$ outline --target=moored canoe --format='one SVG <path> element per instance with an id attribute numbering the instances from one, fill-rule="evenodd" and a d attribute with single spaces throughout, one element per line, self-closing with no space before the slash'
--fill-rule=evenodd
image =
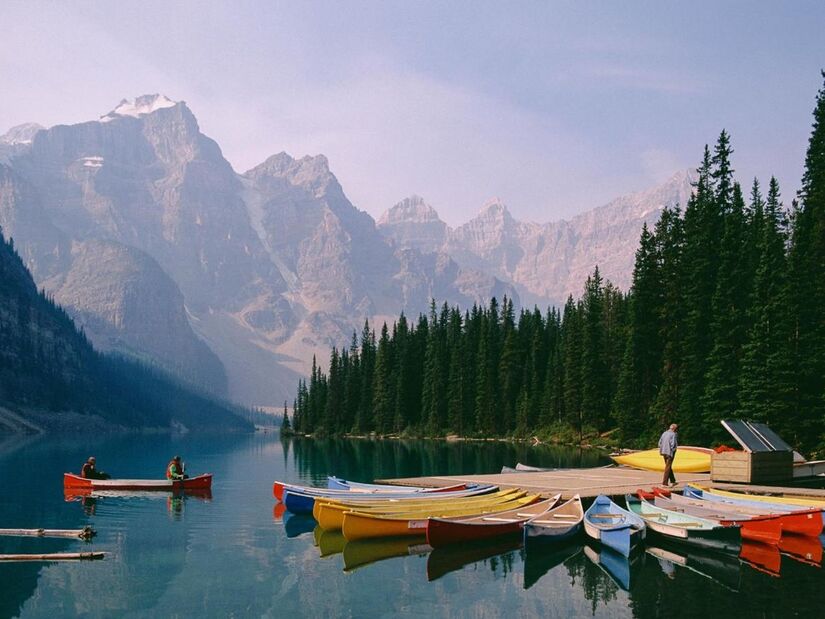
<path id="1" fill-rule="evenodd" d="M 674 511 L 715 521 L 724 526 L 731 525 L 739 525 L 742 539 L 777 545 L 782 537 L 782 522 L 778 517 L 770 516 L 755 516 L 733 511 L 728 511 L 723 508 L 714 509 L 714 504 L 696 505 L 688 500 L 678 501 L 674 498 L 680 495 L 673 494 L 671 499 L 656 495 L 654 502 L 655 506 Z"/>
<path id="2" fill-rule="evenodd" d="M 544 512 L 529 520 L 524 526 L 524 540 L 525 544 L 532 541 L 559 542 L 569 539 L 574 536 L 581 530 L 584 514 L 580 496 L 577 494 L 569 500 Z"/>
<path id="3" fill-rule="evenodd" d="M 397 503 L 379 503 L 366 505 L 346 503 L 340 503 L 336 501 L 316 501 L 313 510 L 313 515 L 322 528 L 330 530 L 340 529 L 343 524 L 344 513 L 351 511 L 360 511 L 368 513 L 398 513 L 411 511 L 430 512 L 434 510 L 467 506 L 494 504 L 510 500 L 522 496 L 527 493 L 514 488 L 500 491 L 482 496 L 462 498 L 451 501 L 431 501 L 416 503 L 405 503 L 401 505 Z"/>
<path id="4" fill-rule="evenodd" d="M 64 473 L 64 489 L 78 490 L 87 489 L 110 490 L 136 490 L 159 491 L 194 490 L 203 490 L 211 488 L 212 474 L 205 474 L 181 480 L 173 480 L 163 479 L 159 480 L 147 479 L 89 479 L 68 473 Z"/>
<path id="5" fill-rule="evenodd" d="M 630 555 L 631 550 L 645 538 L 646 530 L 645 521 L 639 516 L 621 508 L 608 497 L 599 494 L 584 514 L 583 525 L 588 536 L 617 551 L 626 557 Z"/>
<path id="6" fill-rule="evenodd" d="M 809 514 L 813 520 L 818 512 L 820 520 L 825 521 L 825 506 L 821 505 L 792 502 L 785 497 L 773 497 L 723 491 L 714 489 L 712 490 L 699 486 L 687 485 L 684 490 L 684 494 L 693 498 L 705 499 L 709 501 L 727 503 L 762 509 L 769 513 L 781 512 L 790 513 L 800 513 Z"/>
<path id="7" fill-rule="evenodd" d="M 540 497 L 536 495 L 526 495 L 514 500 L 482 506 L 476 505 L 468 507 L 449 509 L 433 509 L 429 511 L 394 514 L 376 514 L 353 511 L 345 512 L 342 527 L 343 534 L 349 541 L 374 537 L 423 535 L 425 531 L 428 518 L 433 517 L 465 516 L 478 515 L 499 511 L 505 511 L 525 506 L 537 501 Z"/>
<path id="8" fill-rule="evenodd" d="M 557 495 L 544 501 L 537 502 L 525 507 L 503 512 L 497 512 L 481 516 L 446 518 L 440 518 L 436 517 L 428 519 L 426 530 L 427 543 L 434 548 L 456 543 L 481 540 L 508 534 L 521 534 L 524 523 L 540 514 L 545 513 L 557 503 L 561 495 Z"/>
<path id="9" fill-rule="evenodd" d="M 707 549 L 724 552 L 738 553 L 741 547 L 741 534 L 739 525 L 722 526 L 719 522 L 658 507 L 641 498 L 626 494 L 625 498 L 628 509 L 643 519 L 647 527 L 651 532 L 662 536 L 671 541 L 690 544 Z"/>

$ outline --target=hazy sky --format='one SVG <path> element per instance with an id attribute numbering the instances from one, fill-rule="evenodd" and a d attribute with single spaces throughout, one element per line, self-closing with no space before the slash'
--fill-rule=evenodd
<path id="1" fill-rule="evenodd" d="M 410 193 L 423 195 L 451 225 L 467 220 L 492 196 L 501 196 L 516 217 L 540 221 L 563 218 L 663 180 L 677 169 L 696 166 L 704 143 L 714 141 L 722 127 L 732 132 L 736 173 L 744 181 L 776 173 L 789 200 L 798 185 L 821 68 L 825 67 L 825 3 L 821 2 L 428 2 L 79 2 L 42 4 L 4 0 L 0 5 L 0 131 L 29 120 L 48 125 L 96 119 L 126 97 L 158 92 L 188 103 L 206 134 L 216 139 L 235 169 L 242 172 L 282 149 L 295 156 L 324 153 L 353 203 L 375 216 Z"/>

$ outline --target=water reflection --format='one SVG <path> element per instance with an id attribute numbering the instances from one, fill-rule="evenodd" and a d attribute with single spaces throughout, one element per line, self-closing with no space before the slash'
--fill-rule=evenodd
<path id="1" fill-rule="evenodd" d="M 47 617 L 78 615 L 87 617 L 202 616 L 388 617 L 406 614 L 431 617 L 636 616 L 781 616 L 789 614 L 821 615 L 819 596 L 823 580 L 821 540 L 787 538 L 779 548 L 744 547 L 741 557 L 700 553 L 656 542 L 626 566 L 611 564 L 597 545 L 598 565 L 585 555 L 583 538 L 564 546 L 522 547 L 518 537 L 431 551 L 420 539 L 349 545 L 339 532 L 318 531 L 311 517 L 295 518 L 279 510 L 270 492 L 274 478 L 301 484 L 324 483 L 329 473 L 364 481 L 399 476 L 493 472 L 518 461 L 548 467 L 603 464 L 603 453 L 494 443 L 281 440 L 277 435 L 190 437 L 60 437 L 30 442 L 18 450 L 7 442 L 0 452 L 0 521 L 4 526 L 74 528 L 92 524 L 99 536 L 83 548 L 110 552 L 106 560 L 87 564 L 0 565 L 0 616 Z M 62 492 L 62 473 L 93 452 L 101 460 L 140 476 L 152 476 L 171 453 L 186 453 L 191 466 L 214 473 L 214 498 L 157 494 L 147 497 L 89 496 L 66 502 Z M 0 552 L 60 552 L 80 548 L 73 540 L 0 539 Z"/>

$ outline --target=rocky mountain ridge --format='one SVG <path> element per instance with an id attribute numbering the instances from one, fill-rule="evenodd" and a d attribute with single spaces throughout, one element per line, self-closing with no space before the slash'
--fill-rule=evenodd
<path id="1" fill-rule="evenodd" d="M 599 213 L 549 225 L 515 221 L 501 200 L 490 201 L 476 218 L 453 230 L 417 195 L 391 208 L 378 222 L 352 205 L 323 155 L 296 159 L 281 152 L 241 175 L 234 171 L 215 142 L 203 134 L 187 105 L 156 94 L 122 102 L 98 121 L 33 130 L 30 143 L 17 144 L 0 169 L 0 225 L 14 237 L 24 261 L 40 285 L 67 307 L 97 346 L 155 360 L 188 378 L 194 377 L 246 404 L 277 404 L 293 398 L 297 378 L 307 373 L 313 353 L 324 363 L 331 345 L 346 345 L 365 320 L 392 320 L 401 310 L 412 316 L 427 309 L 431 298 L 465 306 L 505 295 L 525 304 L 558 303 L 568 290 L 577 292 L 596 261 L 617 284 L 627 284 L 642 221 L 655 221 L 662 204 L 683 198 L 678 181 L 650 194 L 616 200 Z"/>

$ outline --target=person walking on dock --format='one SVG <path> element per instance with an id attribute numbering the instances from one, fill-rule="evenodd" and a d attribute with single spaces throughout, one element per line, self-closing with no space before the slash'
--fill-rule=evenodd
<path id="1" fill-rule="evenodd" d="M 676 480 L 672 470 L 673 461 L 675 457 L 678 446 L 677 433 L 678 425 L 673 422 L 669 427 L 661 436 L 658 443 L 659 451 L 664 460 L 665 465 L 662 485 L 676 485 Z"/>
<path id="2" fill-rule="evenodd" d="M 102 479 L 100 480 L 110 479 L 110 475 L 96 469 L 96 458 L 92 455 L 83 466 L 81 472 L 81 477 L 88 479 Z"/>

